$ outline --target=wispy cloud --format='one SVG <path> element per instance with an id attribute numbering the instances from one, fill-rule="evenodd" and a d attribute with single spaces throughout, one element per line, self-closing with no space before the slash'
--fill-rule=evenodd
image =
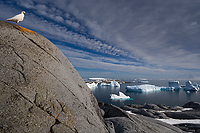
<path id="1" fill-rule="evenodd" d="M 200 2 L 196 1 L 191 2 L 187 0 L 161 1 L 157 0 L 149 1 L 138 1 L 134 0 L 130 1 L 126 0 L 125 1 L 117 0 L 115 2 L 106 0 L 99 1 L 97 0 L 58 0 L 54 1 L 48 0 L 45 1 L 31 0 L 24 1 L 20 0 L 13 0 L 11 3 L 7 1 L 2 1 L 0 5 L 2 11 L 0 11 L 0 18 L 4 20 L 9 17 L 19 13 L 22 9 L 27 11 L 24 22 L 21 22 L 22 26 L 29 28 L 38 32 L 55 42 L 61 42 L 57 45 L 63 52 L 67 50 L 67 56 L 76 67 L 105 69 L 107 70 L 111 69 L 116 71 L 129 72 L 136 74 L 157 76 L 162 75 L 166 77 L 174 77 L 177 75 L 199 75 L 200 55 L 200 45 L 199 47 L 200 40 L 198 36 L 200 33 L 200 10 L 198 6 Z M 8 16 L 5 16 L 5 11 Z M 64 47 L 65 44 L 68 48 Z"/>
<path id="2" fill-rule="evenodd" d="M 199 78 L 198 75 L 195 70 L 191 71 L 192 70 L 186 70 L 180 69 L 182 70 L 176 70 L 176 68 L 171 69 L 165 68 L 167 69 L 163 69 L 163 65 L 162 67 L 158 66 L 157 67 L 153 66 L 146 66 L 139 64 L 141 63 L 132 62 L 129 60 L 122 59 L 120 61 L 117 59 L 106 57 L 99 55 L 94 54 L 80 50 L 75 49 L 71 48 L 61 45 L 57 45 L 68 58 L 73 65 L 81 71 L 78 72 L 84 73 L 84 78 L 90 75 L 97 75 L 96 69 L 97 70 L 99 71 L 99 76 L 102 75 L 106 75 L 110 77 L 111 78 L 116 78 L 116 73 L 119 74 L 120 72 L 120 77 L 125 78 L 136 78 L 140 77 L 153 78 L 158 78 L 163 79 L 167 77 L 173 78 L 175 79 L 177 78 L 182 79 L 191 77 L 191 75 L 196 76 L 196 78 Z M 85 74 L 86 72 L 82 71 L 83 70 L 79 68 L 83 68 L 87 70 L 90 69 L 87 73 L 91 73 L 89 74 Z M 92 70 L 93 74 L 91 72 Z"/>

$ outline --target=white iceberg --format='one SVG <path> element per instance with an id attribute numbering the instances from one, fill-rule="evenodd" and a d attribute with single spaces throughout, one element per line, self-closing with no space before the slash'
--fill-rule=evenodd
<path id="1" fill-rule="evenodd" d="M 98 83 L 91 82 L 93 83 L 86 83 L 87 85 L 90 89 L 98 87 Z"/>
<path id="2" fill-rule="evenodd" d="M 119 95 L 113 94 L 110 95 L 110 99 L 115 100 L 122 100 L 120 99 L 126 100 L 131 99 L 133 99 L 129 97 L 131 96 L 127 96 L 121 92 L 119 92 Z"/>
<path id="3" fill-rule="evenodd" d="M 193 83 L 193 85 L 191 81 L 187 81 L 186 84 L 186 86 L 182 87 L 180 86 L 179 81 L 172 81 L 170 82 L 169 83 L 169 87 L 161 87 L 153 85 L 148 84 L 138 85 L 132 86 L 128 86 L 126 87 L 127 91 L 134 92 L 148 92 L 162 90 L 181 90 L 179 89 L 184 88 L 185 91 L 198 91 L 199 89 L 199 85 L 197 83 Z"/>
<path id="4" fill-rule="evenodd" d="M 105 84 L 104 82 L 99 85 L 103 86 L 110 86 L 110 84 L 106 83 Z"/>
<path id="5" fill-rule="evenodd" d="M 103 78 L 89 78 L 89 80 L 96 81 L 105 81 L 107 79 Z"/>
<path id="6" fill-rule="evenodd" d="M 169 86 L 170 87 L 161 87 L 161 90 L 170 91 L 174 91 L 172 90 L 177 91 L 181 89 L 180 83 L 179 85 L 179 81 L 170 81 L 168 82 Z"/>
<path id="7" fill-rule="evenodd" d="M 162 92 L 163 90 L 165 91 L 169 91 L 178 90 L 174 87 L 161 87 Z"/>
<path id="8" fill-rule="evenodd" d="M 111 81 L 111 84 L 110 85 L 114 87 L 120 87 L 120 84 L 119 83 L 115 81 Z"/>
<path id="9" fill-rule="evenodd" d="M 195 82 L 194 81 L 193 86 L 198 87 L 200 86 Z"/>
<path id="10" fill-rule="evenodd" d="M 143 85 L 129 86 L 126 87 L 127 91 L 140 92 L 147 92 L 161 90 L 162 87 L 154 86 L 156 85 L 143 84 Z"/>
<path id="11" fill-rule="evenodd" d="M 138 83 L 148 83 L 150 82 L 146 79 L 140 79 L 139 78 Z"/>
<path id="12" fill-rule="evenodd" d="M 169 83 L 168 81 L 169 87 L 168 89 L 171 90 L 180 90 L 181 88 L 180 83 L 179 85 L 179 81 L 170 81 Z"/>
<path id="13" fill-rule="evenodd" d="M 185 91 L 198 91 L 199 89 L 198 84 L 197 83 L 193 83 L 193 85 L 191 81 L 187 81 L 186 84 L 187 85 L 183 87 Z"/>

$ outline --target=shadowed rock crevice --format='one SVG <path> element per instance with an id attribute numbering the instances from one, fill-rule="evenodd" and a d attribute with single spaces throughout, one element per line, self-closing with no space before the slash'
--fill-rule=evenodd
<path id="1" fill-rule="evenodd" d="M 49 55 L 58 62 L 60 63 L 59 59 L 58 59 L 52 55 L 38 44 L 33 40 L 30 38 L 29 38 L 23 34 L 24 36 L 37 46 Z"/>
<path id="2" fill-rule="evenodd" d="M 51 75 L 57 80 L 67 89 L 68 89 L 69 93 L 70 91 L 72 95 L 77 98 L 81 103 L 82 101 L 77 97 L 76 97 L 77 96 L 73 93 L 74 92 L 69 89 L 68 88 L 60 79 L 46 68 L 40 64 L 36 61 L 33 60 L 33 62 L 34 62 L 40 66 Z M 87 105 L 86 107 L 87 103 L 86 101 L 86 105 L 83 103 L 82 103 L 84 107 L 85 105 L 85 109 L 87 109 Z M 78 83 L 78 87 L 83 88 L 85 87 L 83 87 L 79 84 Z M 87 98 L 87 97 L 86 96 L 86 98 Z M 95 100 L 96 100 L 96 99 L 95 98 Z"/>

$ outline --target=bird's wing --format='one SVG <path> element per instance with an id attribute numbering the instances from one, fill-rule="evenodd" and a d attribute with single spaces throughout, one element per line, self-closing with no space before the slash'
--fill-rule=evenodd
<path id="1" fill-rule="evenodd" d="M 7 19 L 7 21 L 22 21 L 24 16 L 23 14 L 19 14 L 11 18 Z"/>

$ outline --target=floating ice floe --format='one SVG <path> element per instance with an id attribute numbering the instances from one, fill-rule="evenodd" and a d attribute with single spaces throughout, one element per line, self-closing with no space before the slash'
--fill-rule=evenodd
<path id="1" fill-rule="evenodd" d="M 138 79 L 138 83 L 148 83 L 150 82 L 146 79 Z"/>
<path id="2" fill-rule="evenodd" d="M 171 90 L 177 91 L 181 89 L 182 88 L 186 91 L 188 92 L 186 93 L 191 93 L 188 91 L 198 91 L 199 89 L 199 85 L 197 83 L 193 83 L 193 85 L 191 81 L 187 81 L 186 84 L 186 86 L 181 87 L 179 83 L 179 81 L 170 81 L 169 83 L 168 81 L 169 87 L 161 87 L 153 85 L 148 84 L 138 85 L 132 86 L 128 86 L 126 87 L 127 91 L 134 92 L 148 92 L 162 90 L 169 91 L 173 91 Z"/>
<path id="3" fill-rule="evenodd" d="M 119 95 L 113 94 L 110 95 L 110 99 L 115 100 L 131 100 L 133 99 L 129 97 L 131 96 L 127 96 L 121 92 L 119 92 Z"/>
<path id="4" fill-rule="evenodd" d="M 86 83 L 89 88 L 92 89 L 90 88 L 94 88 L 98 87 L 98 83 L 91 82 L 93 83 Z"/>
<path id="5" fill-rule="evenodd" d="M 187 85 L 183 87 L 185 91 L 198 91 L 199 89 L 199 87 L 197 83 L 193 83 L 193 85 L 191 81 L 187 81 L 186 84 Z"/>
<path id="6" fill-rule="evenodd" d="M 129 86 L 126 87 L 127 91 L 138 92 L 147 92 L 161 90 L 162 87 L 154 86 L 156 85 L 143 84 L 143 85 Z"/>
<path id="7" fill-rule="evenodd" d="M 99 82 L 97 81 L 105 81 L 107 79 L 103 78 L 89 78 L 89 80 L 95 81 Z"/>
<path id="8" fill-rule="evenodd" d="M 111 84 L 110 85 L 114 87 L 120 87 L 120 84 L 119 83 L 115 81 L 111 81 Z"/>
<path id="9" fill-rule="evenodd" d="M 110 84 L 106 83 L 105 84 L 104 82 L 99 85 L 103 86 L 110 86 Z"/>

